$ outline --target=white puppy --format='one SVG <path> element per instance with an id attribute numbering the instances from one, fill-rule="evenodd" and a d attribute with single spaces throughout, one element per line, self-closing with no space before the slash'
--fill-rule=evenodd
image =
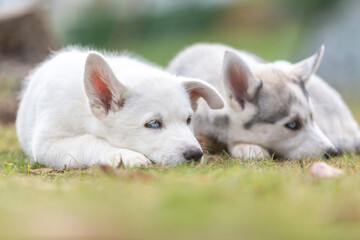
<path id="1" fill-rule="evenodd" d="M 187 160 L 199 160 L 202 156 L 201 148 L 194 136 L 190 122 L 199 97 L 203 97 L 212 109 L 223 108 L 223 100 L 216 90 L 204 82 L 194 79 L 173 76 L 166 72 L 127 56 L 102 54 L 74 48 L 68 48 L 56 54 L 37 68 L 28 78 L 28 82 L 19 107 L 16 123 L 17 133 L 20 144 L 25 152 L 36 161 L 49 167 L 57 168 L 70 167 L 81 167 L 97 164 L 107 164 L 115 166 L 121 162 L 127 166 L 145 165 L 151 162 L 170 165 Z"/>
<path id="2" fill-rule="evenodd" d="M 343 147 L 353 150 L 356 144 L 355 137 L 359 135 L 359 130 L 349 111 L 337 93 L 319 78 L 313 75 L 321 60 L 323 53 L 323 47 L 314 55 L 296 64 L 280 62 L 269 63 L 252 54 L 219 44 L 197 44 L 186 49 L 177 55 L 169 65 L 168 70 L 172 73 L 187 77 L 195 77 L 206 81 L 218 89 L 225 99 L 225 109 L 217 110 L 206 109 L 203 102 L 199 102 L 199 109 L 194 118 L 194 132 L 198 135 L 214 139 L 227 145 L 229 151 L 232 156 L 246 159 L 253 158 L 262 158 L 274 154 L 284 158 L 318 157 L 325 153 L 329 155 L 335 155 L 337 151 L 334 145 L 328 138 L 329 136 L 340 150 L 343 146 L 341 139 L 344 134 L 351 144 Z M 331 116 L 337 116 L 336 119 L 344 124 L 340 129 L 336 129 L 336 123 L 332 123 L 333 118 L 328 117 L 325 113 L 331 109 Z M 304 85 L 309 85 L 312 90 L 308 92 Z M 328 97 L 335 93 L 334 97 L 328 101 Z M 320 97 L 322 90 L 328 92 Z M 313 99 L 317 108 L 313 108 Z M 331 106 L 322 107 L 323 104 Z M 323 129 L 328 136 L 324 134 Z"/>

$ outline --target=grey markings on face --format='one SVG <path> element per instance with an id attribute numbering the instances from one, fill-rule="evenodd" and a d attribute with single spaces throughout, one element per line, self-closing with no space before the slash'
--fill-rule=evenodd
<path id="1" fill-rule="evenodd" d="M 249 121 L 244 124 L 244 129 L 248 129 L 258 123 L 264 123 L 273 124 L 280 120 L 289 115 L 290 111 L 290 105 L 294 102 L 294 98 L 291 94 L 283 92 L 280 88 L 275 90 L 278 94 L 269 92 L 265 92 L 263 91 L 259 93 L 258 98 L 257 104 L 258 108 L 256 113 L 254 117 Z"/>
<path id="2" fill-rule="evenodd" d="M 296 101 L 298 101 L 298 99 L 293 91 L 289 89 L 288 84 L 294 83 L 298 85 L 302 91 L 302 92 L 308 101 L 309 95 L 307 90 L 306 90 L 304 81 L 298 79 L 294 80 L 281 71 L 273 69 L 269 69 L 263 72 L 259 72 L 257 77 L 263 81 L 263 87 L 260 91 L 252 103 L 257 105 L 257 111 L 253 118 L 244 124 L 244 129 L 250 129 L 254 125 L 258 123 L 262 123 L 273 124 L 280 120 L 289 115 L 291 105 Z"/>
<path id="3" fill-rule="evenodd" d="M 296 99 L 293 92 L 287 87 L 288 81 L 291 80 L 287 78 L 282 74 L 277 71 L 272 71 L 272 77 L 268 79 L 263 78 L 263 88 L 259 92 L 254 102 L 253 102 L 257 107 L 257 111 L 253 118 L 244 124 L 244 129 L 249 129 L 256 124 L 261 123 L 273 124 L 282 119 L 290 114 L 290 108 Z"/>

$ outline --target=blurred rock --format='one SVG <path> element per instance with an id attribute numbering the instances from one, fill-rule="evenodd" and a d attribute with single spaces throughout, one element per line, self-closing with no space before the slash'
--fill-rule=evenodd
<path id="1" fill-rule="evenodd" d="M 52 34 L 47 23 L 47 17 L 36 2 L 32 4 L 27 4 L 17 5 L 6 9 L 4 8 L 0 9 L 0 123 L 9 123 L 14 122 L 16 116 L 17 104 L 17 95 L 20 89 L 21 83 L 24 78 L 35 65 L 45 59 L 49 53 L 51 49 L 57 48 L 55 42 L 52 38 Z"/>
<path id="2" fill-rule="evenodd" d="M 316 162 L 312 164 L 309 170 L 311 175 L 315 177 L 321 178 L 328 177 L 334 177 L 343 174 L 344 172 L 343 170 L 333 167 L 324 162 Z"/>

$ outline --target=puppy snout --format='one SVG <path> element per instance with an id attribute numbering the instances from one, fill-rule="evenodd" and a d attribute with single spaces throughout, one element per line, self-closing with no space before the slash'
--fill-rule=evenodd
<path id="1" fill-rule="evenodd" d="M 332 157 L 334 157 L 338 155 L 338 153 L 337 149 L 333 148 L 331 148 L 327 150 L 326 151 L 324 155 L 326 159 L 328 159 Z"/>
<path id="2" fill-rule="evenodd" d="M 194 147 L 187 149 L 183 154 L 184 158 L 189 161 L 199 161 L 203 155 L 203 153 L 201 149 L 196 147 Z"/>

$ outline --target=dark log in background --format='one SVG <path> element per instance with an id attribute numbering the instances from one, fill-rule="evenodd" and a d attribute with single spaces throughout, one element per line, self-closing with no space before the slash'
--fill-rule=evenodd
<path id="1" fill-rule="evenodd" d="M 18 104 L 18 96 L 25 77 L 34 66 L 46 58 L 50 51 L 56 49 L 56 45 L 54 41 L 49 27 L 47 24 L 47 17 L 41 9 L 35 5 L 15 9 L 10 12 L 5 12 L 0 15 L 0 123 L 12 123 L 15 121 Z"/>

